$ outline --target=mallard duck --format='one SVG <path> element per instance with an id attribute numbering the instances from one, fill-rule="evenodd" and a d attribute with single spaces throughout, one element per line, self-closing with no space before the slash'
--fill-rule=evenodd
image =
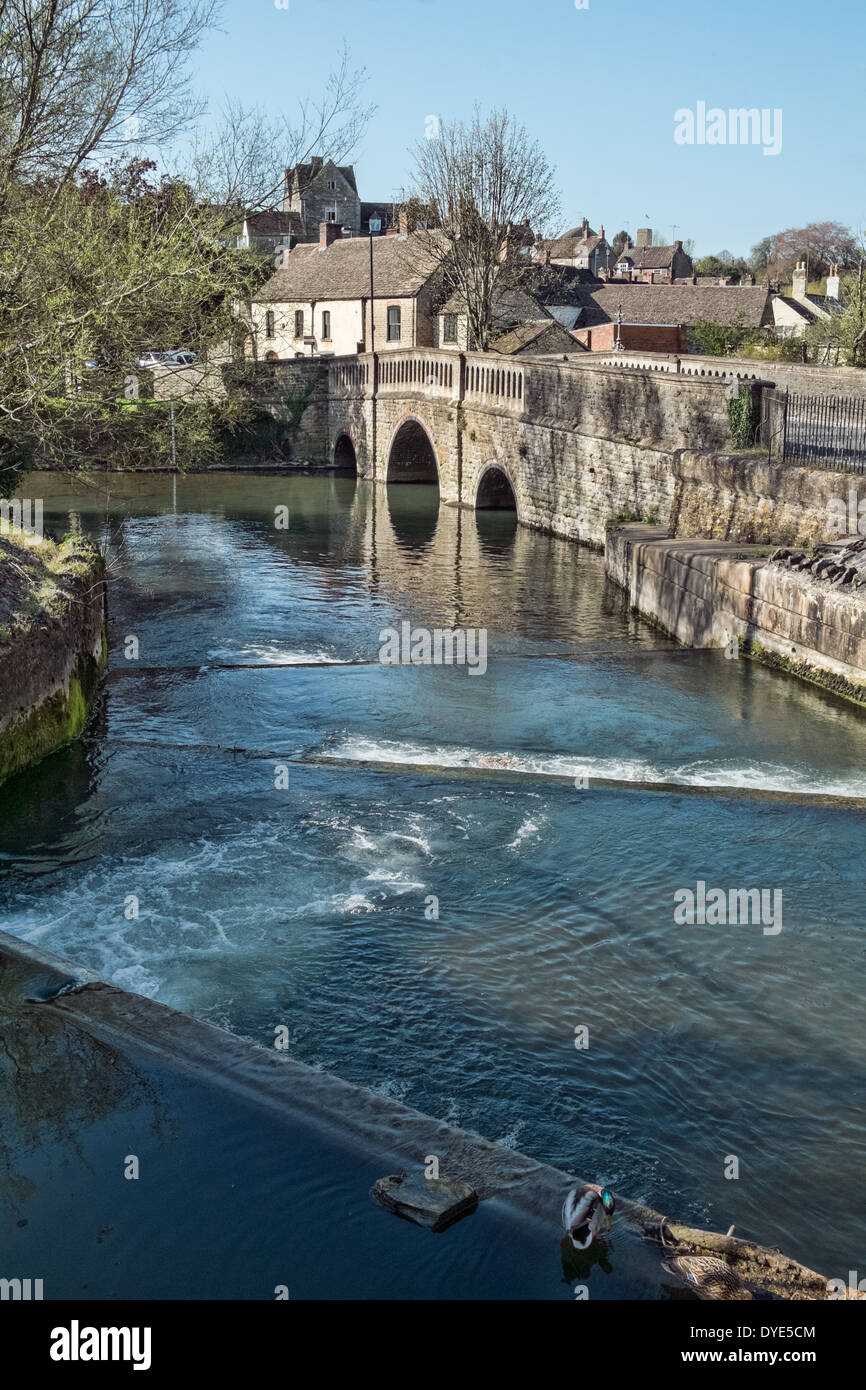
<path id="1" fill-rule="evenodd" d="M 700 1298 L 719 1300 L 752 1300 L 753 1296 L 738 1275 L 724 1261 L 712 1256 L 692 1255 L 673 1258 L 662 1266 L 682 1281 Z"/>
<path id="2" fill-rule="evenodd" d="M 586 1250 L 604 1230 L 606 1215 L 612 1215 L 616 1205 L 613 1195 L 608 1189 L 594 1184 L 582 1184 L 572 1189 L 565 1198 L 562 1210 L 563 1226 L 575 1249 Z"/>

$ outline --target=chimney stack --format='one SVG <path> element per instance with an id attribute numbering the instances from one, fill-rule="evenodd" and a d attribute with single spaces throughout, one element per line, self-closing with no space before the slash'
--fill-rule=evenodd
<path id="1" fill-rule="evenodd" d="M 829 272 L 827 278 L 826 293 L 827 297 L 837 300 L 840 298 L 840 291 L 841 285 L 838 265 L 830 265 Z"/>
<path id="2" fill-rule="evenodd" d="M 796 263 L 793 275 L 792 297 L 796 300 L 805 302 L 807 289 L 807 276 L 806 261 Z"/>
<path id="3" fill-rule="evenodd" d="M 584 215 L 581 225 L 581 229 L 582 239 L 585 240 L 590 236 L 590 229 L 588 220 Z"/>
<path id="4" fill-rule="evenodd" d="M 399 228 L 399 235 L 404 238 L 408 236 L 408 215 L 405 211 L 401 211 L 398 218 Z"/>
<path id="5" fill-rule="evenodd" d="M 324 221 L 319 223 L 320 237 L 319 244 L 320 248 L 324 248 L 329 247 L 332 243 L 341 238 L 342 229 L 340 225 L 335 222 Z"/>

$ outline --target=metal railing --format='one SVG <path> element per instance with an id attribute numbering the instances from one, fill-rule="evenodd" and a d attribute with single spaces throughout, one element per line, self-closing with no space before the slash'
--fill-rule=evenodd
<path id="1" fill-rule="evenodd" d="M 771 461 L 816 464 L 832 470 L 866 473 L 866 397 L 849 397 L 826 395 L 811 395 L 765 388 L 762 393 L 761 418 L 761 441 Z"/>

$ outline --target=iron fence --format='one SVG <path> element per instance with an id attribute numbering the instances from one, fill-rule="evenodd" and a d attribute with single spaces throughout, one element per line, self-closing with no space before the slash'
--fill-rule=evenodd
<path id="1" fill-rule="evenodd" d="M 827 469 L 866 473 L 866 397 L 818 396 L 765 388 L 762 392 L 761 415 L 761 444 L 767 448 L 769 460 L 819 464 Z"/>

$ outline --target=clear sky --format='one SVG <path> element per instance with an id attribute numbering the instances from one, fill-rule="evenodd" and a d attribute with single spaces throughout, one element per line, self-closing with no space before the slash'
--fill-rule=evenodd
<path id="1" fill-rule="evenodd" d="M 741 255 L 762 236 L 811 221 L 837 219 L 861 231 L 866 225 L 863 143 L 866 124 L 866 13 L 861 0 L 788 1 L 762 0 L 588 0 L 588 8 L 577 9 L 574 0 L 290 0 L 285 10 L 271 0 L 226 0 L 220 32 L 209 37 L 198 57 L 197 85 L 215 109 L 227 93 L 247 104 L 290 114 L 298 99 L 321 88 L 344 39 L 355 63 L 369 73 L 368 93 L 379 108 L 354 156 L 360 194 L 365 199 L 389 198 L 412 179 L 408 147 L 424 136 L 426 118 L 454 119 L 469 116 L 476 101 L 485 109 L 504 104 L 543 145 L 558 174 L 565 229 L 586 215 L 595 229 L 602 222 L 609 237 L 622 227 L 652 226 L 659 240 L 693 238 L 699 255 L 725 249 Z M 757 108 L 769 113 L 765 144 L 778 143 L 777 109 L 781 111 L 781 152 L 764 155 L 763 144 L 697 143 L 680 145 L 674 140 L 675 111 L 697 112 L 701 101 L 707 109 Z"/>

